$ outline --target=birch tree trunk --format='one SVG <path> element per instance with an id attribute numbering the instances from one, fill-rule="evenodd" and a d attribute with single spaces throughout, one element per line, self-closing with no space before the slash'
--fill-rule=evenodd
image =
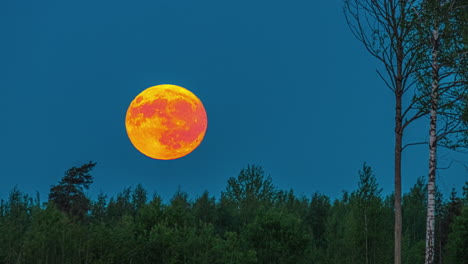
<path id="1" fill-rule="evenodd" d="M 368 225 L 367 216 L 367 212 L 364 213 L 365 230 L 365 243 L 366 259 L 366 264 L 369 264 L 369 254 L 368 247 L 369 249 L 368 244 Z"/>
<path id="2" fill-rule="evenodd" d="M 428 198 L 426 226 L 426 245 L 425 264 L 434 264 L 434 252 L 435 236 L 434 232 L 435 222 L 435 191 L 436 169 L 437 134 L 437 118 L 438 102 L 439 80 L 439 64 L 438 60 L 439 44 L 439 25 L 436 23 L 432 32 L 432 83 L 431 92 L 430 127 L 429 150 L 429 170 L 427 192 L 428 190 Z"/>

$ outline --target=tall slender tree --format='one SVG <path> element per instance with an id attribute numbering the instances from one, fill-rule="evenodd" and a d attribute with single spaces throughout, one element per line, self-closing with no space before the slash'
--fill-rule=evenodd
<path id="1" fill-rule="evenodd" d="M 466 48 L 462 40 L 463 27 L 460 27 L 460 9 L 456 0 L 424 0 L 415 14 L 418 19 L 414 41 L 421 43 L 418 58 L 419 69 L 415 74 L 418 81 L 418 91 L 420 96 L 415 98 L 417 107 L 424 109 L 430 113 L 429 146 L 429 166 L 427 194 L 426 245 L 425 264 L 434 264 L 436 193 L 437 145 L 445 146 L 454 149 L 467 145 L 463 143 L 464 139 L 457 138 L 457 134 L 463 134 L 468 128 L 461 118 L 462 110 L 466 108 L 466 99 L 467 93 L 466 76 L 463 72 L 463 65 L 467 63 Z"/>
<path id="2" fill-rule="evenodd" d="M 394 130 L 395 134 L 394 157 L 395 218 L 394 237 L 394 264 L 401 264 L 402 215 L 401 210 L 401 168 L 402 152 L 405 147 L 412 144 L 403 145 L 403 139 L 404 131 L 410 123 L 427 114 L 427 109 L 423 108 L 413 111 L 415 100 L 404 107 L 403 103 L 414 83 L 412 76 L 418 69 L 416 63 L 417 59 L 416 52 L 421 45 L 413 40 L 415 33 L 413 28 L 418 19 L 413 13 L 419 1 L 414 0 L 344 0 L 344 11 L 347 22 L 354 36 L 363 43 L 368 52 L 382 63 L 386 73 L 385 77 L 380 70 L 376 71 L 393 94 L 395 99 L 395 116 Z"/>

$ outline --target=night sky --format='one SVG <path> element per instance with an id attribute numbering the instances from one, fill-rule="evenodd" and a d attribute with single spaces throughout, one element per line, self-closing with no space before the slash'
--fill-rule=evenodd
<path id="1" fill-rule="evenodd" d="M 0 197 L 5 199 L 14 186 L 29 194 L 39 191 L 44 202 L 52 185 L 57 184 L 68 168 L 81 165 L 91 160 L 98 162 L 93 174 L 95 180 L 88 194 L 94 199 L 100 191 L 113 196 L 126 187 L 142 184 L 151 194 L 155 191 L 167 201 L 179 187 L 194 199 L 205 190 L 218 197 L 225 188 L 228 178 L 237 176 L 240 170 L 250 164 L 261 165 L 277 187 L 309 196 L 317 191 L 337 199 L 344 190 L 352 191 L 357 187 L 358 171 L 365 161 L 372 167 L 385 195 L 393 192 L 394 98 L 376 73 L 380 65 L 352 35 L 344 19 L 341 0 L 317 1 L 286 1 L 152 0 L 135 1 L 107 0 L 56 1 L 4 0 L 0 2 L 0 181 Z M 208 128 L 204 139 L 198 148 L 186 157 L 168 161 L 149 159 L 133 147 L 125 132 L 125 114 L 130 103 L 138 93 L 151 86 L 168 83 L 183 86 L 198 96 L 204 104 L 208 118 Z M 403 191 L 407 192 L 419 176 L 428 175 L 428 146 L 409 147 L 403 154 Z M 454 185 L 459 190 L 468 177 L 464 167 L 455 162 L 450 169 L 439 171 L 437 180 L 446 195 Z M 427 139 L 427 118 L 410 127 L 405 136 L 405 143 Z M 447 166 L 451 159 L 466 160 L 468 155 L 440 151 L 439 160 L 441 166 Z"/>

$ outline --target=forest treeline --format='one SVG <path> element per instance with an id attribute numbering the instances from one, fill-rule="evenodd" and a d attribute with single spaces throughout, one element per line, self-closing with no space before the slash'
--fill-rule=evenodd
<path id="1" fill-rule="evenodd" d="M 150 195 L 142 185 L 125 188 L 113 198 L 100 193 L 96 200 L 90 200 L 85 194 L 93 181 L 91 171 L 97 163 L 90 162 L 82 166 L 69 169 L 58 184 L 51 187 L 48 201 L 41 203 L 39 196 L 33 197 L 14 188 L 7 199 L 0 202 L 0 263 L 8 264 L 31 263 L 139 263 L 195 263 L 199 264 L 232 263 L 292 263 L 329 263 L 352 264 L 389 263 L 393 262 L 394 208 L 393 195 L 383 196 L 371 167 L 365 164 L 356 176 L 358 187 L 352 192 L 343 191 L 342 197 L 333 200 L 323 194 L 316 192 L 310 197 L 298 195 L 292 190 L 279 190 L 259 165 L 252 165 L 242 169 L 237 177 L 229 178 L 226 187 L 218 200 L 206 191 L 197 197 L 191 199 L 186 192 L 178 189 L 168 203 L 164 203 L 158 194 Z M 454 189 L 447 199 L 437 192 L 436 241 L 436 263 L 467 264 L 468 256 L 468 181 L 463 188 L 463 194 L 458 196 Z M 403 263 L 412 264 L 425 262 L 426 186 L 423 178 L 419 178 L 407 194 L 403 194 Z"/>

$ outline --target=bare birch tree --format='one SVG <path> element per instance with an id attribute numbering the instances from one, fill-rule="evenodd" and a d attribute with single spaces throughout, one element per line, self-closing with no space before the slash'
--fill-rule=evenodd
<path id="1" fill-rule="evenodd" d="M 427 114 L 427 108 L 420 108 L 415 110 L 415 105 L 418 101 L 414 100 L 407 105 L 403 106 L 403 99 L 407 98 L 409 90 L 413 87 L 414 81 L 412 77 L 418 70 L 417 57 L 417 52 L 420 47 L 420 43 L 413 41 L 416 33 L 413 28 L 418 21 L 414 11 L 417 7 L 418 1 L 412 0 L 344 0 L 344 11 L 347 22 L 352 32 L 357 39 L 362 42 L 369 53 L 381 62 L 386 73 L 377 70 L 378 74 L 394 95 L 395 101 L 395 117 L 394 130 L 395 134 L 394 157 L 394 175 L 395 201 L 394 205 L 395 211 L 394 240 L 394 264 L 401 264 L 402 217 L 401 206 L 401 161 L 403 148 L 412 144 L 403 145 L 403 137 L 404 131 L 410 123 Z"/>

